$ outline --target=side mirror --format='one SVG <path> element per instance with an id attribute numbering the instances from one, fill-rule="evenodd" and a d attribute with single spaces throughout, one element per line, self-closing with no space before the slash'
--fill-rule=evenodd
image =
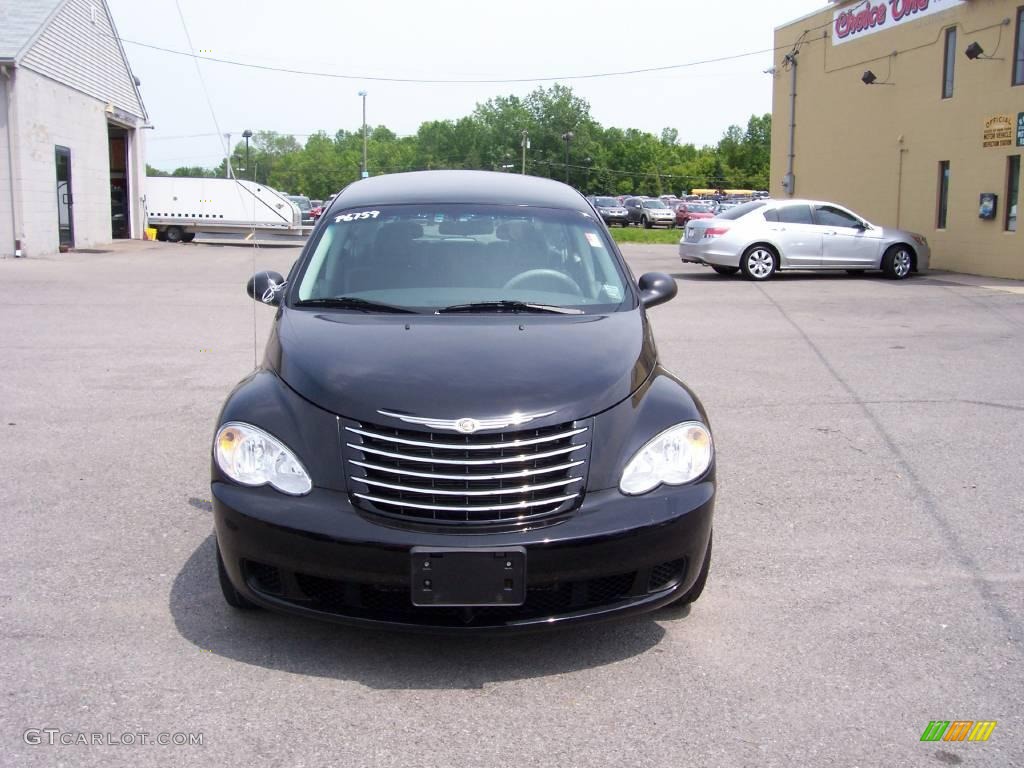
<path id="1" fill-rule="evenodd" d="M 641 302 L 645 308 L 650 308 L 668 302 L 676 296 L 678 289 L 676 282 L 672 277 L 663 273 L 651 272 L 640 276 L 638 283 L 641 293 Z"/>
<path id="2" fill-rule="evenodd" d="M 282 292 L 286 284 L 284 277 L 275 271 L 262 271 L 254 274 L 249 280 L 246 287 L 246 291 L 251 298 L 259 303 L 275 306 L 279 305 Z"/>

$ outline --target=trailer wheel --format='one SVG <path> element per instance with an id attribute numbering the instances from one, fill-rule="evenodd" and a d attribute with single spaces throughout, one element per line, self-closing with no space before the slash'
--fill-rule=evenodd
<path id="1" fill-rule="evenodd" d="M 195 239 L 196 235 L 194 232 L 187 232 L 182 234 L 182 242 L 186 243 L 190 243 Z"/>
<path id="2" fill-rule="evenodd" d="M 185 233 L 181 227 L 177 226 L 169 226 L 166 230 L 166 240 L 173 243 L 181 242 Z"/>
<path id="3" fill-rule="evenodd" d="M 157 241 L 163 242 L 167 242 L 167 237 L 166 230 L 162 229 L 158 229 L 156 235 Z"/>

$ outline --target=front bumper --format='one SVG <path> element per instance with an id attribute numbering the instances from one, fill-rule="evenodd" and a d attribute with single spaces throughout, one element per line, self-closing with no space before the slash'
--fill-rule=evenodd
<path id="1" fill-rule="evenodd" d="M 346 493 L 317 488 L 305 497 L 287 497 L 268 488 L 245 488 L 222 482 L 212 483 L 217 539 L 231 583 L 248 599 L 265 607 L 330 620 L 363 625 L 457 631 L 536 629 L 641 613 L 656 609 L 683 595 L 697 579 L 711 533 L 715 487 L 711 479 L 688 486 L 660 488 L 642 497 L 625 497 L 616 490 L 588 492 L 580 509 L 560 522 L 523 531 L 484 533 L 450 532 L 391 527 L 352 508 Z M 478 608 L 413 607 L 410 592 L 412 546 L 464 548 L 525 546 L 527 601 L 521 606 Z"/>
<path id="2" fill-rule="evenodd" d="M 624 224 L 628 223 L 629 219 L 628 213 L 602 213 L 601 216 L 603 220 L 606 224 L 614 224 L 612 223 Z"/>

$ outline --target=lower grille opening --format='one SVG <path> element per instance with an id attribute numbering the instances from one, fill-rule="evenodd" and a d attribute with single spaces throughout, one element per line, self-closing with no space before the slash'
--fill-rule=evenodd
<path id="1" fill-rule="evenodd" d="M 684 558 L 660 564 L 654 567 L 651 572 L 648 585 L 648 591 L 653 592 L 663 589 L 681 580 L 684 574 L 686 562 Z"/>
<path id="2" fill-rule="evenodd" d="M 416 607 L 412 604 L 408 585 L 375 585 L 341 581 L 300 573 L 296 574 L 296 583 L 309 599 L 304 605 L 318 610 L 352 617 L 440 626 L 475 626 L 500 625 L 509 621 L 548 617 L 611 604 L 629 596 L 636 578 L 636 571 L 610 576 L 571 582 L 562 582 L 528 587 L 525 602 L 522 606 L 468 608 Z"/>
<path id="3" fill-rule="evenodd" d="M 277 567 L 252 561 L 245 561 L 245 568 L 248 579 L 259 591 L 271 594 L 278 594 L 282 592 L 282 581 L 280 572 Z"/>

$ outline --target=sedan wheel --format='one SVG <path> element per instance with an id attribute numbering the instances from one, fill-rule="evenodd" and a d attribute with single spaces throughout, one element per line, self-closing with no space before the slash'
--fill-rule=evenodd
<path id="1" fill-rule="evenodd" d="M 887 277 L 898 280 L 907 278 L 911 272 L 913 261 L 913 256 L 910 250 L 906 246 L 899 245 L 890 247 L 886 252 L 882 261 L 882 268 Z"/>
<path id="2" fill-rule="evenodd" d="M 776 254 L 766 247 L 758 245 L 750 248 L 745 252 L 741 260 L 741 266 L 744 274 L 749 280 L 762 281 L 769 279 L 775 272 L 777 268 Z"/>

